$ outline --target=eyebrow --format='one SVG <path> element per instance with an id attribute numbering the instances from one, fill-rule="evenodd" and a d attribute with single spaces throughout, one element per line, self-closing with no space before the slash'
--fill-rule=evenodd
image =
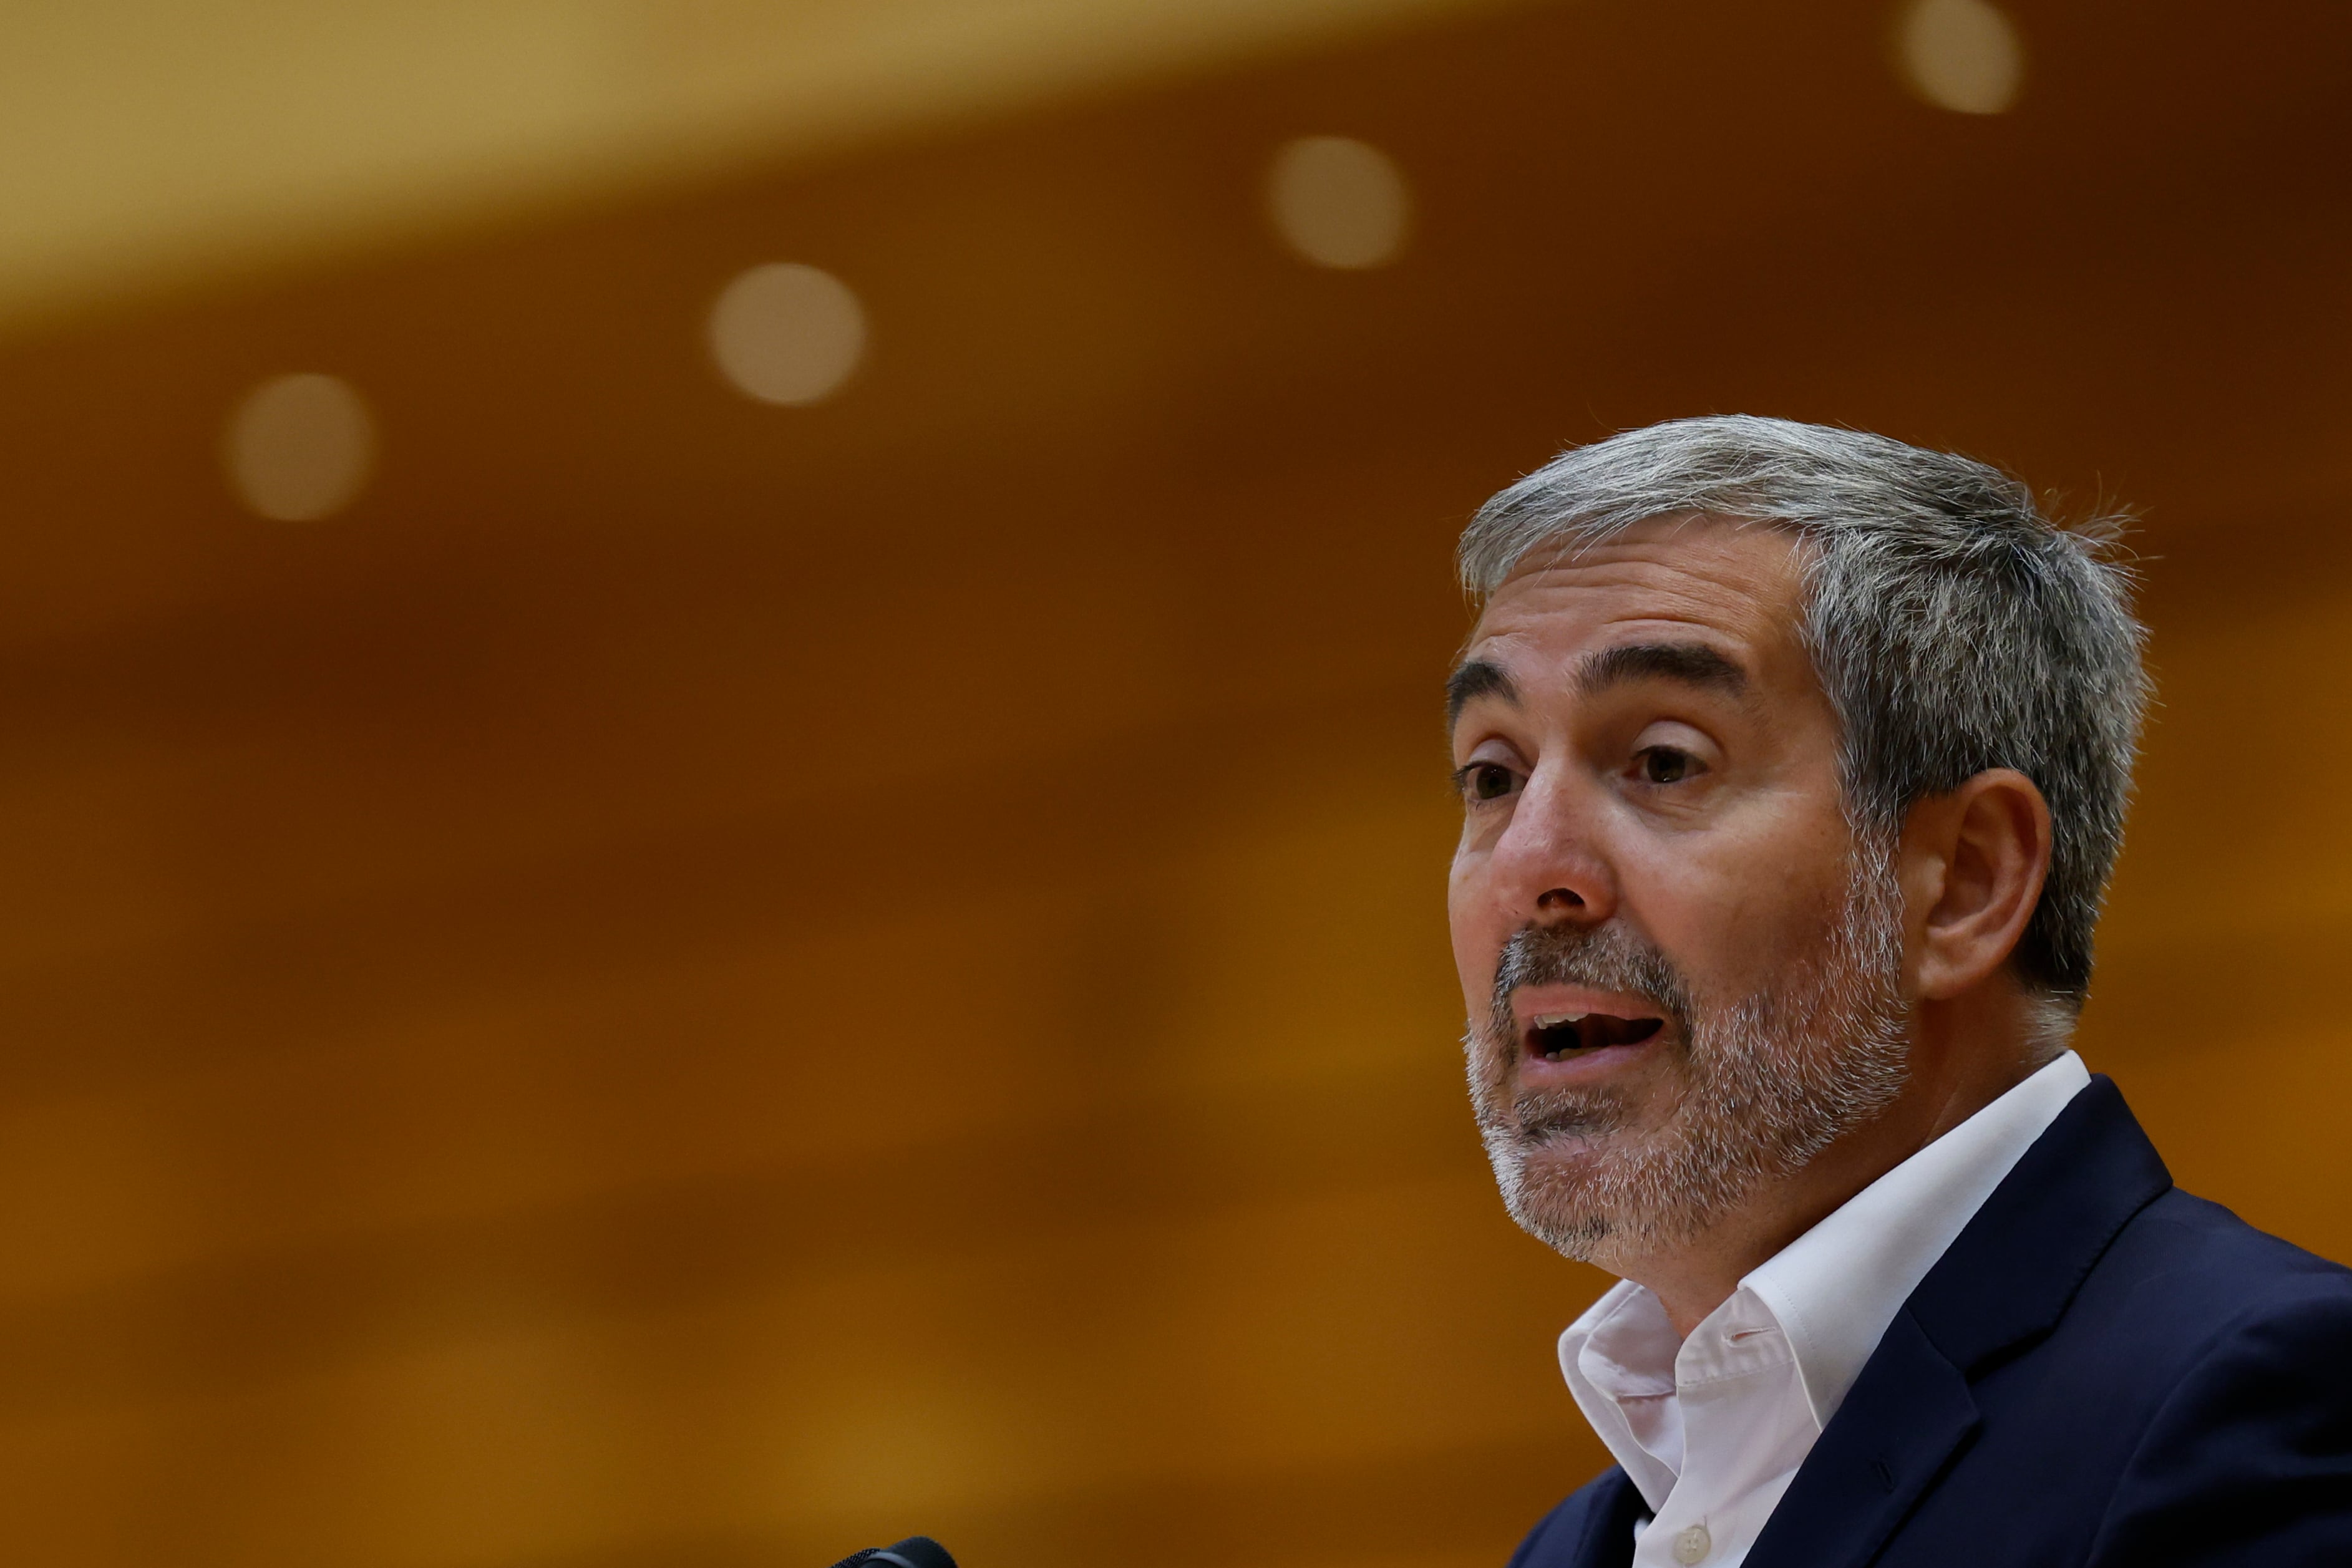
<path id="1" fill-rule="evenodd" d="M 1575 680 L 1580 696 L 1590 697 L 1612 686 L 1649 679 L 1664 679 L 1696 687 L 1713 689 L 1738 699 L 1748 694 L 1748 676 L 1743 666 L 1709 645 L 1694 643 L 1626 644 L 1598 651 L 1580 661 Z M 1493 696 L 1515 707 L 1522 705 L 1518 688 L 1507 672 L 1492 661 L 1473 658 L 1454 670 L 1446 683 L 1447 722 L 1450 729 L 1470 701 Z"/>
<path id="2" fill-rule="evenodd" d="M 1501 665 L 1481 659 L 1472 659 L 1460 665 L 1449 675 L 1445 687 L 1447 721 L 1449 728 L 1458 720 L 1461 712 L 1472 700 L 1491 695 L 1517 707 L 1520 702 L 1517 687 Z"/>
<path id="3" fill-rule="evenodd" d="M 1663 679 L 1696 687 L 1711 688 L 1736 699 L 1748 695 L 1748 675 L 1742 666 L 1712 646 L 1693 643 L 1625 644 L 1598 651 L 1586 656 L 1579 665 L 1576 680 L 1580 695 L 1590 697 L 1612 686 L 1646 679 Z"/>

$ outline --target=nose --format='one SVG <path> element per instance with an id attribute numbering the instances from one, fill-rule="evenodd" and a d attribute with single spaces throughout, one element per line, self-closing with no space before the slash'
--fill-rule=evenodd
<path id="1" fill-rule="evenodd" d="M 1515 924 L 1596 925 L 1609 919 L 1618 906 L 1618 888 L 1601 835 L 1601 801 L 1565 768 L 1539 768 L 1525 785 L 1509 821 L 1490 852 L 1487 868 L 1491 893 Z"/>

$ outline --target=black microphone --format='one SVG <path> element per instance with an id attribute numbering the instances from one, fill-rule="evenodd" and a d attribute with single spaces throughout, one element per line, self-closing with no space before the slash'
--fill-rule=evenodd
<path id="1" fill-rule="evenodd" d="M 864 1549 L 842 1560 L 835 1568 L 957 1568 L 955 1561 L 946 1549 L 931 1538 L 919 1535 L 899 1542 L 888 1547 Z"/>

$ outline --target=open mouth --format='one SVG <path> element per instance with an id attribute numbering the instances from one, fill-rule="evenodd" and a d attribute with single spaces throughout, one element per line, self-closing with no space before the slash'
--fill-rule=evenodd
<path id="1" fill-rule="evenodd" d="M 1549 1061 L 1561 1061 L 1610 1046 L 1637 1044 L 1654 1037 L 1664 1028 L 1664 1019 L 1657 1017 L 1623 1017 L 1598 1012 L 1538 1016 L 1531 1019 L 1527 1035 L 1528 1049 L 1534 1055 Z"/>

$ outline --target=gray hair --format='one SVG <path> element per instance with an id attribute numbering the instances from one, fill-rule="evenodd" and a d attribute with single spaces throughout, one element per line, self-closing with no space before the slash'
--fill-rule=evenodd
<path id="1" fill-rule="evenodd" d="M 1460 538 L 1459 563 L 1465 586 L 1483 601 L 1530 559 L 1600 542 L 1647 518 L 1706 516 L 1780 526 L 1796 534 L 1803 549 L 1803 641 L 1842 728 L 1840 765 L 1846 810 L 1858 831 L 1894 831 L 1916 800 L 1950 792 L 1980 770 L 2009 767 L 2033 779 L 2052 810 L 2053 855 L 2042 894 L 2011 960 L 2029 988 L 2078 1008 L 2091 980 L 2094 928 L 2120 842 L 2135 753 L 2149 688 L 2140 660 L 2145 633 L 2131 613 L 2131 573 L 2114 553 L 2115 518 L 2065 530 L 2046 518 L 2025 484 L 1985 464 L 1860 432 L 1736 414 L 1666 422 L 1568 451 L 1482 506 Z"/>

